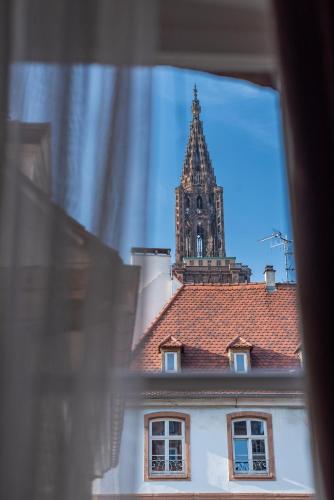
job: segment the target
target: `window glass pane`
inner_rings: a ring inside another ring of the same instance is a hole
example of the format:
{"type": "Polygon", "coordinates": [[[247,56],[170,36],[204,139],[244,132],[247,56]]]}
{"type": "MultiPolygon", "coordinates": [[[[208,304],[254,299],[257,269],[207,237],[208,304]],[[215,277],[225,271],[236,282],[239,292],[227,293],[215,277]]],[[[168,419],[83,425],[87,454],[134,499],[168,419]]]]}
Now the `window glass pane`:
{"type": "Polygon", "coordinates": [[[182,435],[182,422],[178,421],[170,421],[169,424],[169,435],[182,435]]]}
{"type": "Polygon", "coordinates": [[[161,440],[152,440],[152,449],[151,464],[151,468],[152,472],[157,472],[166,470],[165,469],[165,441],[161,440]]]}
{"type": "Polygon", "coordinates": [[[246,421],[236,421],[238,422],[234,422],[234,435],[247,435],[247,428],[246,421]]]}
{"type": "Polygon", "coordinates": [[[262,421],[251,421],[251,434],[254,435],[264,435],[264,422],[262,421]]]}
{"type": "Polygon", "coordinates": [[[252,440],[252,450],[253,454],[265,454],[265,445],[264,440],[252,440]]]}
{"type": "Polygon", "coordinates": [[[152,435],[157,436],[166,434],[165,433],[165,422],[163,421],[154,421],[156,422],[152,422],[152,435]]]}
{"type": "Polygon", "coordinates": [[[244,372],[246,368],[245,363],[245,355],[243,354],[236,354],[235,358],[236,364],[236,371],[240,372],[244,372]]]}
{"type": "Polygon", "coordinates": [[[182,453],[182,441],[180,440],[170,440],[169,443],[169,470],[172,471],[182,471],[183,466],[182,453]]]}
{"type": "Polygon", "coordinates": [[[234,463],[235,471],[238,472],[244,472],[249,471],[248,450],[248,440],[246,439],[234,439],[234,463]]]}
{"type": "Polygon", "coordinates": [[[166,369],[169,371],[174,371],[176,367],[175,366],[175,353],[166,353],[166,369]]]}

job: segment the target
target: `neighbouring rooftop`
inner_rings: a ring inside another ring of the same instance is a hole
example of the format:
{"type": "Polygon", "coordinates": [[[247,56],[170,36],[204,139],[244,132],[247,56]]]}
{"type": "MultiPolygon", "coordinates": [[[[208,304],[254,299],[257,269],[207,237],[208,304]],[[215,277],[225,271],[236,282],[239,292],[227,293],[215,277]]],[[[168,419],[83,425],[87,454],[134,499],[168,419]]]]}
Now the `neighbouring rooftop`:
{"type": "Polygon", "coordinates": [[[300,344],[298,309],[295,284],[278,283],[274,292],[269,293],[264,282],[243,284],[213,284],[183,285],[167,304],[152,324],[133,351],[132,369],[137,371],[156,372],[161,370],[161,362],[160,345],[171,335],[182,347],[182,370],[226,370],[230,368],[228,353],[228,346],[238,337],[242,338],[244,343],[252,346],[252,368],[257,369],[284,370],[298,369],[300,365],[296,350],[300,344]]]}

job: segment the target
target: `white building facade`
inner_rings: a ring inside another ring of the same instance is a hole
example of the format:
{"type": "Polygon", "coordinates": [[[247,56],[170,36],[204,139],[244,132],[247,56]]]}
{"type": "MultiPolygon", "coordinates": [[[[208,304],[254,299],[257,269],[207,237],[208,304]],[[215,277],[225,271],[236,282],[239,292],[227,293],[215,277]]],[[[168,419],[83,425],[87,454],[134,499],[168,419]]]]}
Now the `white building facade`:
{"type": "Polygon", "coordinates": [[[147,498],[166,495],[170,498],[192,498],[195,493],[197,498],[229,498],[233,499],[240,498],[259,499],[263,498],[306,499],[313,497],[313,481],[307,416],[301,396],[291,394],[279,397],[269,396],[261,400],[250,396],[239,398],[234,397],[171,401],[144,401],[141,407],[127,409],[125,417],[119,464],[117,468],[107,472],[104,477],[94,482],[94,494],[100,500],[122,495],[138,498],[147,498]],[[235,452],[232,439],[247,441],[247,446],[264,441],[266,465],[260,460],[256,462],[257,471],[250,471],[252,458],[252,454],[236,464],[235,452]],[[156,470],[165,468],[164,460],[152,467],[152,439],[163,442],[166,448],[178,448],[176,441],[180,440],[179,450],[182,454],[169,467],[180,471],[156,470]],[[152,422],[164,422],[165,425],[174,420],[188,426],[186,437],[186,430],[181,429],[181,440],[174,436],[152,436],[152,422]],[[249,422],[265,422],[264,434],[257,436],[233,437],[233,422],[249,422]],[[179,477],[181,469],[186,477],[179,477]],[[235,471],[236,465],[240,469],[239,473],[235,471]]]}
{"type": "MultiPolygon", "coordinates": [[[[212,498],[262,500],[306,500],[314,497],[314,488],[307,413],[302,392],[293,391],[235,391],[222,389],[217,391],[195,391],[186,394],[180,390],[144,393],[126,407],[118,466],[94,481],[95,500],[105,500],[117,497],[179,499],[212,498]]],[[[301,366],[295,284],[276,284],[272,279],[274,272],[270,266],[266,268],[266,283],[223,285],[183,285],[174,295],[134,349],[132,368],[136,373],[146,373],[203,371],[248,372],[254,369],[259,370],[298,371],[301,366]]]]}

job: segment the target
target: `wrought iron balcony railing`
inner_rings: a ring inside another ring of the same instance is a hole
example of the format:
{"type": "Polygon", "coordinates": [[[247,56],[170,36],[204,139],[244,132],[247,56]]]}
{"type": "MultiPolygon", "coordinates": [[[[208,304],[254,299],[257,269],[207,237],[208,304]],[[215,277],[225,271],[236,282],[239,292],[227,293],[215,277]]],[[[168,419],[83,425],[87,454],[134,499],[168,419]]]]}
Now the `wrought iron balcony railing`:
{"type": "Polygon", "coordinates": [[[237,460],[234,461],[234,470],[235,474],[269,474],[269,460],[263,459],[254,459],[250,460],[243,460],[245,461],[237,460]]]}
{"type": "Polygon", "coordinates": [[[156,456],[152,456],[152,460],[149,461],[149,469],[151,474],[164,474],[179,473],[183,473],[185,469],[184,466],[184,461],[181,456],[176,456],[167,460],[166,460],[164,456],[158,456],[154,455],[156,456]]]}

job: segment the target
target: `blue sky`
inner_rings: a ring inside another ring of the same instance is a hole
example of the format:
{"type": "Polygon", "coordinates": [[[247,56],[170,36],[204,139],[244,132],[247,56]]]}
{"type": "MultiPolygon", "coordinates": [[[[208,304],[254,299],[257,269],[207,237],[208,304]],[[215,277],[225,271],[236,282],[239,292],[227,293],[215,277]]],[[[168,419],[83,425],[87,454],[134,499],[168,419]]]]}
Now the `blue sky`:
{"type": "MultiPolygon", "coordinates": [[[[270,234],[274,228],[291,235],[288,202],[286,192],[279,99],[275,91],[240,81],[194,71],[163,67],[151,69],[136,69],[132,75],[134,107],[129,164],[126,174],[129,187],[127,194],[124,231],[120,240],[116,244],[124,259],[128,261],[130,247],[136,245],[167,247],[174,251],[174,189],[179,183],[191,116],[190,109],[194,82],[198,88],[205,134],[218,184],[224,187],[225,233],[227,254],[250,266],[253,271],[252,281],[261,281],[265,264],[273,264],[277,270],[277,279],[284,280],[284,262],[282,248],[271,249],[269,241],[261,244],[258,240],[270,234]],[[149,151],[147,157],[144,145],[149,127],[148,112],[151,119],[149,151]],[[150,104],[146,98],[150,87],[152,92],[150,104]],[[143,229],[142,219],[145,213],[146,230],[143,229]],[[145,183],[147,171],[149,175],[148,187],[145,183]]],[[[112,68],[96,66],[87,67],[77,66],[72,75],[73,92],[70,100],[71,116],[70,123],[71,139],[67,145],[67,154],[72,176],[71,186],[71,202],[68,207],[70,213],[90,230],[94,230],[91,208],[96,200],[94,185],[103,155],[102,151],[108,134],[108,121],[114,76],[112,68]]],[[[21,65],[13,68],[10,117],[28,121],[51,121],[53,134],[53,167],[60,163],[58,138],[60,134],[59,98],[62,94],[64,67],[38,65],[21,65]]]]}
{"type": "Polygon", "coordinates": [[[263,280],[263,269],[266,264],[273,264],[277,270],[277,279],[284,280],[284,266],[283,253],[281,247],[272,249],[269,242],[260,243],[258,240],[271,234],[274,227],[290,235],[289,210],[286,189],[279,98],[277,92],[241,81],[213,76],[204,73],[166,68],[155,69],[153,77],[153,122],[152,159],[154,180],[149,207],[155,207],[150,216],[155,229],[148,234],[148,244],[174,248],[174,187],[179,183],[191,116],[190,109],[194,82],[198,88],[205,134],[217,181],[224,189],[226,253],[251,266],[253,273],[252,279],[256,281],[263,280]]]}

